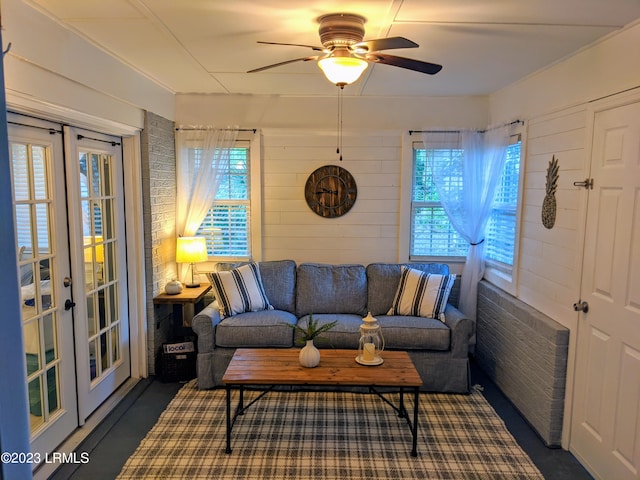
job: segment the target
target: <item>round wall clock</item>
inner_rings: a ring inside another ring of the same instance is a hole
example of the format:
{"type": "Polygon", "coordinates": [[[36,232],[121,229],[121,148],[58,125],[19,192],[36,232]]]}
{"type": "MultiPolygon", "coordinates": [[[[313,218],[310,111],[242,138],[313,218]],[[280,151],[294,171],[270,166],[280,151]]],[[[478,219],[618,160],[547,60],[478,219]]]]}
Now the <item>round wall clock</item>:
{"type": "Polygon", "coordinates": [[[357,195],[357,188],[356,183],[352,175],[345,169],[339,166],[331,165],[325,165],[315,170],[307,179],[305,187],[305,199],[308,205],[314,213],[326,218],[333,218],[341,216],[348,212],[355,203],[357,195]]]}

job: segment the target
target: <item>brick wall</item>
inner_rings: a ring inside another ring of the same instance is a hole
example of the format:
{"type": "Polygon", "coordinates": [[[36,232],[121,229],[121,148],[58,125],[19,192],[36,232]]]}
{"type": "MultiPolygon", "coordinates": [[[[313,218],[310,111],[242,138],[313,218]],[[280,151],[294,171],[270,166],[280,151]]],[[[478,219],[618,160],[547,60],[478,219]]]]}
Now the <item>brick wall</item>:
{"type": "Polygon", "coordinates": [[[161,345],[169,339],[171,326],[171,308],[167,305],[154,306],[153,298],[162,291],[167,281],[177,277],[175,259],[176,174],[175,143],[175,127],[173,122],[152,113],[146,112],[141,142],[145,252],[147,321],[147,358],[149,374],[156,374],[156,358],[161,345]]]}
{"type": "Polygon", "coordinates": [[[483,280],[478,287],[476,361],[487,375],[494,381],[542,438],[548,446],[560,446],[562,430],[569,337],[569,330],[543,314],[489,283],[483,280]]]}

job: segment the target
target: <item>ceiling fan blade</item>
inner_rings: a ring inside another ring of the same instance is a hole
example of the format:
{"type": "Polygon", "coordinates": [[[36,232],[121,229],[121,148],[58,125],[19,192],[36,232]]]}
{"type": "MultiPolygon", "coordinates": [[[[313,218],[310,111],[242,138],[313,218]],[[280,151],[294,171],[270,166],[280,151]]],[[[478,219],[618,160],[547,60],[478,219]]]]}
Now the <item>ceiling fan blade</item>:
{"type": "Polygon", "coordinates": [[[379,53],[365,55],[365,58],[369,61],[375,63],[380,63],[403,68],[427,74],[433,75],[437,73],[442,69],[441,65],[421,61],[413,59],[379,53]]]}
{"type": "Polygon", "coordinates": [[[416,43],[403,37],[391,37],[387,38],[376,39],[359,42],[351,46],[351,49],[356,51],[361,50],[372,52],[381,50],[405,48],[415,48],[420,46],[416,43]]]}
{"type": "Polygon", "coordinates": [[[309,57],[303,57],[290,60],[273,64],[255,69],[249,71],[246,73],[254,73],[273,68],[300,61],[306,61],[317,60],[319,56],[311,56],[309,57]]]}
{"type": "Polygon", "coordinates": [[[312,45],[298,44],[285,43],[273,42],[257,41],[257,43],[263,44],[274,45],[291,46],[304,47],[309,48],[315,51],[320,51],[324,52],[325,50],[323,47],[313,46],[312,45]]]}

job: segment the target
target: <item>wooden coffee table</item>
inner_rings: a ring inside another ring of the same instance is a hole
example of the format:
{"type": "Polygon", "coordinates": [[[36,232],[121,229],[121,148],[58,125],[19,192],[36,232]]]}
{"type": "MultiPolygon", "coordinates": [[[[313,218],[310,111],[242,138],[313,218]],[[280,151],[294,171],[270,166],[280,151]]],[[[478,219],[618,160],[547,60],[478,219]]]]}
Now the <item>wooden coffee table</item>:
{"type": "Polygon", "coordinates": [[[321,362],[316,368],[306,368],[301,366],[298,359],[299,349],[237,349],[222,379],[227,391],[226,404],[227,425],[226,438],[226,453],[231,453],[231,431],[237,417],[274,387],[282,385],[349,386],[365,386],[378,395],[398,413],[400,417],[406,419],[412,434],[412,456],[417,456],[417,428],[419,404],[419,388],[423,382],[406,351],[385,351],[382,356],[385,362],[378,366],[362,366],[355,361],[357,350],[321,350],[321,362]],[[245,407],[243,395],[245,385],[270,386],[245,407]],[[375,387],[398,387],[400,394],[398,407],[377,391],[375,387]],[[409,417],[404,404],[404,389],[412,390],[414,395],[413,421],[409,417]],[[232,387],[239,387],[239,398],[238,405],[233,416],[231,410],[232,387]]]}

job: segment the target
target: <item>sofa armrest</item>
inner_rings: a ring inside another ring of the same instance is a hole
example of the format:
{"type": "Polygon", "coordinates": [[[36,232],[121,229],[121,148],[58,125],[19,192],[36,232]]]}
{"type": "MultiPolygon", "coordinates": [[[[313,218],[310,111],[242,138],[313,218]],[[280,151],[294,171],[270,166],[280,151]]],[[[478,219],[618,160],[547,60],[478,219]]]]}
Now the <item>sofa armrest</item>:
{"type": "Polygon", "coordinates": [[[451,329],[451,348],[452,356],[456,358],[467,358],[469,353],[469,344],[475,329],[473,320],[468,319],[460,310],[448,303],[444,312],[446,325],[451,329]]]}
{"type": "Polygon", "coordinates": [[[192,328],[197,337],[197,349],[198,353],[206,353],[213,352],[215,345],[215,327],[221,322],[217,301],[214,301],[193,317],[192,324],[192,328]]]}

